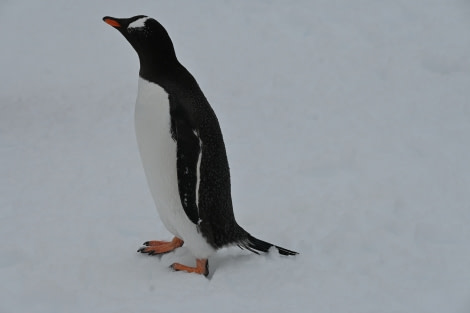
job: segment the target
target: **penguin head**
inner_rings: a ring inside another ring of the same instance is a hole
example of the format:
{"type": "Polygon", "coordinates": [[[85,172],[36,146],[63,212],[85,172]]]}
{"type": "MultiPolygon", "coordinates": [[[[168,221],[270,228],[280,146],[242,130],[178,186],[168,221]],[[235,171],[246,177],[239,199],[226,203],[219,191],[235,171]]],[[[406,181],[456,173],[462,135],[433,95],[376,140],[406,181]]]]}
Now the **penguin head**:
{"type": "Polygon", "coordinates": [[[116,18],[107,16],[103,18],[103,21],[115,28],[125,37],[135,50],[139,57],[141,65],[141,71],[144,69],[151,69],[159,71],[172,67],[177,61],[173,44],[166,30],[159,22],[152,18],[142,15],[138,15],[130,18],[116,18]]]}

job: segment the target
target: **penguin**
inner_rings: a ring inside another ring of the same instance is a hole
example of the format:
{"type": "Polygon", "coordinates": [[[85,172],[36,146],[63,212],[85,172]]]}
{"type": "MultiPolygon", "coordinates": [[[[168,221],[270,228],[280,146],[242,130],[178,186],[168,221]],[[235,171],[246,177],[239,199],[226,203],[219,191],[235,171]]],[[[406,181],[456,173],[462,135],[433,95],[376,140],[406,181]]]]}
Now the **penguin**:
{"type": "Polygon", "coordinates": [[[217,117],[194,77],[177,59],[172,41],[164,27],[156,20],[143,14],[128,18],[116,18],[107,16],[102,19],[122,34],[136,51],[140,62],[137,99],[135,109],[135,128],[138,146],[148,186],[163,224],[174,237],[171,241],[152,240],[145,242],[138,252],[151,255],[158,255],[170,252],[184,245],[196,257],[196,267],[175,263],[170,266],[173,270],[201,274],[207,276],[209,272],[208,258],[220,248],[234,245],[255,253],[266,252],[273,247],[282,255],[294,255],[298,253],[255,238],[237,224],[234,215],[231,194],[230,171],[222,133],[217,117]]]}

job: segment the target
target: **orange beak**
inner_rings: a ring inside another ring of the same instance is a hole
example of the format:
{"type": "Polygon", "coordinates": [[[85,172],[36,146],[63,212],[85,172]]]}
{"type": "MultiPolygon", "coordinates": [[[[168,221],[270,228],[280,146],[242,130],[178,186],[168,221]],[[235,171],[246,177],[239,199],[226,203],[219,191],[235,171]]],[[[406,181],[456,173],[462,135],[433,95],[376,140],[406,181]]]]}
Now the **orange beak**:
{"type": "Polygon", "coordinates": [[[117,21],[107,17],[103,19],[105,23],[106,23],[114,27],[121,27],[121,25],[117,21]]]}

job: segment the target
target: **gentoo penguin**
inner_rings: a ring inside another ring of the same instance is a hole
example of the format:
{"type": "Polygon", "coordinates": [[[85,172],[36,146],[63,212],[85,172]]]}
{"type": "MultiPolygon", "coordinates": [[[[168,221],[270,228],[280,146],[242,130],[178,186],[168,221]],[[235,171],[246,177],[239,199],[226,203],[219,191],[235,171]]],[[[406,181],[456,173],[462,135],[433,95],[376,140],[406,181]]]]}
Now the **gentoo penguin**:
{"type": "Polygon", "coordinates": [[[298,253],[255,238],[237,224],[234,215],[232,205],[229,167],[222,134],[217,117],[194,78],[176,57],[172,41],[164,27],[156,20],[143,15],[128,18],[103,17],[104,21],[118,30],[129,42],[138,54],[140,66],[138,89],[135,111],[135,124],[137,141],[147,181],[162,222],[174,236],[173,241],[146,241],[138,251],[152,255],[167,253],[185,244],[189,250],[196,258],[196,266],[192,267],[176,263],[171,265],[172,269],[208,275],[208,257],[220,248],[231,245],[236,245],[255,253],[268,251],[271,247],[275,247],[281,255],[294,255],[298,253]]]}

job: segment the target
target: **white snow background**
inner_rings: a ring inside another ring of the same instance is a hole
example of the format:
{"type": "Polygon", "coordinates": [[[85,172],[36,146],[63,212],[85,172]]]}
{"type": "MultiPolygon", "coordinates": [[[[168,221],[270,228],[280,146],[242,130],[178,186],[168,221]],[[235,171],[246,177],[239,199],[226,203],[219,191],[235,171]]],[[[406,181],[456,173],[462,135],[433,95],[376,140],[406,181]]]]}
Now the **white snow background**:
{"type": "Polygon", "coordinates": [[[367,0],[266,1],[24,1],[1,1],[0,7],[0,312],[245,312],[470,313],[470,3],[463,0],[414,0],[379,1],[367,0]],[[159,19],[171,35],[180,61],[193,73],[219,117],[230,161],[235,214],[240,224],[257,237],[300,252],[297,257],[282,257],[273,253],[259,256],[235,248],[223,249],[210,259],[210,277],[171,272],[168,266],[174,262],[195,262],[185,247],[158,259],[135,252],[145,240],[172,238],[160,222],[146,184],[135,141],[133,115],[139,62],[133,49],[117,31],[102,21],[103,16],[129,17],[140,13],[159,19]]]}

